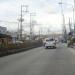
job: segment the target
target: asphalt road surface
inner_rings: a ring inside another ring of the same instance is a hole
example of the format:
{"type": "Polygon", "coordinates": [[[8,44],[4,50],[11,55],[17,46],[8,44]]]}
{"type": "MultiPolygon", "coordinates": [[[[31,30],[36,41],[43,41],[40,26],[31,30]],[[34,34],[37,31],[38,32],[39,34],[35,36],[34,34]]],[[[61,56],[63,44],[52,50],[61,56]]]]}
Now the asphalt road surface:
{"type": "Polygon", "coordinates": [[[16,54],[3,57],[0,58],[0,75],[75,75],[75,49],[69,48],[68,49],[64,43],[63,45],[61,44],[55,49],[44,49],[44,47],[41,47],[37,48],[24,52],[16,54]]]}

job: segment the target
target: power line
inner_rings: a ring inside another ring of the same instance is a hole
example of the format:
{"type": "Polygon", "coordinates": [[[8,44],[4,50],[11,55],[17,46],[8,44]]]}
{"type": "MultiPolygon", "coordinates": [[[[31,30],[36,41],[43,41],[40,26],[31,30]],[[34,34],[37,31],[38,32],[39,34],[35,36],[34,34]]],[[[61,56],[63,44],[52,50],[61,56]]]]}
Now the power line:
{"type": "Polygon", "coordinates": [[[17,23],[19,22],[12,21],[8,21],[0,20],[0,22],[9,23],[17,23]]]}

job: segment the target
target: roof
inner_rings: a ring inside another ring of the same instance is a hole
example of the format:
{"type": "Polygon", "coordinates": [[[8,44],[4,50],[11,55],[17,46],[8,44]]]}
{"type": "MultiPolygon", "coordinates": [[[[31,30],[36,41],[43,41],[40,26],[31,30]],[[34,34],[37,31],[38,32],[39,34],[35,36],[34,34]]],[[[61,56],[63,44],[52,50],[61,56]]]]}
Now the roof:
{"type": "Polygon", "coordinates": [[[9,35],[4,34],[0,34],[0,38],[11,38],[11,36],[9,35]]]}

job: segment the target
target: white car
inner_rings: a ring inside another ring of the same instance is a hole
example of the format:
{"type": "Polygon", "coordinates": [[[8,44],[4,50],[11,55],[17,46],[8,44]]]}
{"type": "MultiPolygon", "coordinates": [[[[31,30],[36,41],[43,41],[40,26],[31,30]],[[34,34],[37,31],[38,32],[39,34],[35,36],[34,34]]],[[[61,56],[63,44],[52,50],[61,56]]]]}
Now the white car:
{"type": "Polygon", "coordinates": [[[24,42],[20,41],[13,41],[13,44],[22,44],[24,42]]]}
{"type": "Polygon", "coordinates": [[[46,49],[47,48],[56,48],[56,41],[54,39],[46,38],[43,43],[46,49]]]}

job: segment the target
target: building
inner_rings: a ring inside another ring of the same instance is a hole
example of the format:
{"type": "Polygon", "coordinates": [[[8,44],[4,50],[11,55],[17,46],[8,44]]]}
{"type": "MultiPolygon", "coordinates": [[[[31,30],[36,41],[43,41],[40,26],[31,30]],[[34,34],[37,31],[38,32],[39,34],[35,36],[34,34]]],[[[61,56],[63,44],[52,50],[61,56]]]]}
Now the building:
{"type": "Polygon", "coordinates": [[[5,27],[1,27],[0,25],[0,34],[6,34],[7,32],[7,28],[5,27]]]}
{"type": "Polygon", "coordinates": [[[7,46],[8,44],[12,39],[10,35],[7,35],[7,28],[5,27],[1,27],[0,25],[0,48],[7,46]]]}

